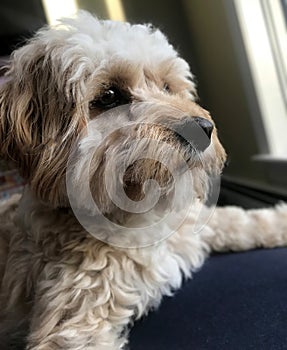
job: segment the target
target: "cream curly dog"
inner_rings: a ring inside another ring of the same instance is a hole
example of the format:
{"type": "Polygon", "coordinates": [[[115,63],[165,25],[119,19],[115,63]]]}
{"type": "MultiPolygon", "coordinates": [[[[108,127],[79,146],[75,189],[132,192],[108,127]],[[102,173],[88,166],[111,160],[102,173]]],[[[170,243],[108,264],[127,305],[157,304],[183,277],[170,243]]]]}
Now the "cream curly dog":
{"type": "Polygon", "coordinates": [[[210,177],[219,175],[225,160],[225,153],[218,139],[214,124],[208,112],[195,103],[196,91],[188,64],[181,59],[162,33],[148,25],[136,25],[99,20],[82,11],[75,19],[64,20],[60,25],[40,30],[33,39],[13,53],[6,80],[0,91],[0,132],[1,156],[14,161],[27,181],[26,189],[21,199],[15,196],[0,207],[1,222],[0,233],[1,265],[1,349],[58,350],[81,350],[123,349],[127,343],[127,331],[130,324],[160,303],[162,297],[180,287],[183,277],[188,277],[201,266],[210,251],[238,250],[286,245],[287,239],[287,209],[284,204],[273,209],[245,211],[236,207],[213,208],[213,214],[195,235],[193,225],[198,219],[196,208],[206,199],[210,177]],[[193,210],[187,212],[184,207],[188,201],[193,210]],[[188,214],[178,220],[183,211],[188,214]],[[154,197],[158,202],[152,207],[154,197]]]}

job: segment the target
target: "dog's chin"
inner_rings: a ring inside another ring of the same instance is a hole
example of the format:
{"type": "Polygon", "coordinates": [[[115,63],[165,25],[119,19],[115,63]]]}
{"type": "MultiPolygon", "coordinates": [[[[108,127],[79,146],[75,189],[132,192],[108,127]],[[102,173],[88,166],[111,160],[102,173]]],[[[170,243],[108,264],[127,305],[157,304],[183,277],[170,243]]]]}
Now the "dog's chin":
{"type": "MultiPolygon", "coordinates": [[[[187,192],[187,186],[197,186],[197,184],[189,182],[182,182],[186,186],[179,185],[187,172],[192,172],[195,168],[195,162],[199,162],[199,160],[194,161],[194,156],[193,154],[186,157],[189,157],[190,167],[186,166],[186,161],[175,164],[173,171],[170,171],[161,165],[162,166],[151,168],[147,167],[148,171],[145,177],[139,175],[137,167],[135,166],[129,168],[124,177],[123,182],[124,192],[127,197],[125,198],[134,202],[135,207],[147,198],[145,197],[153,196],[153,191],[149,186],[150,181],[155,182],[159,191],[157,203],[143,214],[147,216],[150,211],[155,211],[160,215],[169,210],[174,210],[175,199],[176,183],[181,187],[180,191],[187,192]]],[[[119,208],[116,206],[111,206],[112,210],[104,215],[114,222],[124,224],[129,221],[129,219],[135,215],[138,216],[138,214],[133,212],[128,212],[119,208]]],[[[195,187],[192,191],[189,187],[193,195],[187,200],[191,203],[193,198],[205,197],[204,194],[199,191],[195,187]]],[[[180,194],[177,193],[177,199],[182,203],[176,206],[178,210],[181,205],[186,205],[185,201],[180,194]]],[[[205,173],[204,169],[201,167],[200,171],[202,175],[202,180],[203,180],[205,173]]]]}

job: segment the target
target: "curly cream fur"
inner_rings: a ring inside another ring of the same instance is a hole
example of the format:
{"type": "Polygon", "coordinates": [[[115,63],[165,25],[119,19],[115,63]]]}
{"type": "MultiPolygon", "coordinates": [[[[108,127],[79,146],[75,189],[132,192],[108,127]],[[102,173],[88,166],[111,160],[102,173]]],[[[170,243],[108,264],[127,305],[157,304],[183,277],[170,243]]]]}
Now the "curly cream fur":
{"type": "MultiPolygon", "coordinates": [[[[108,21],[101,21],[83,12],[77,19],[64,21],[59,27],[43,29],[25,46],[13,54],[5,85],[0,90],[0,154],[15,161],[28,184],[21,200],[16,196],[0,206],[1,294],[1,349],[16,349],[18,344],[25,342],[26,350],[121,350],[127,343],[128,328],[133,321],[159,305],[163,295],[170,295],[181,286],[182,279],[191,277],[191,273],[199,269],[210,251],[241,250],[285,245],[287,240],[287,205],[269,209],[246,211],[236,207],[214,208],[214,214],[197,235],[193,233],[193,225],[198,221],[197,212],[199,202],[194,199],[193,210],[176,232],[157,243],[144,248],[120,248],[97,239],[86,231],[77,220],[69,204],[66,183],[68,162],[72,145],[79,144],[78,154],[70,169],[72,184],[79,188],[84,181],[89,183],[95,201],[107,217],[123,224],[157,221],[160,211],[152,211],[143,217],[119,210],[111,201],[105,190],[104,173],[108,156],[118,167],[126,158],[133,166],[127,171],[125,181],[130,198],[136,200],[142,196],[142,187],[146,180],[151,178],[162,184],[161,201],[165,201],[172,185],[170,174],[159,162],[148,160],[137,161],[144,151],[156,158],[165,156],[165,147],[154,148],[151,141],[167,140],[179,153],[182,149],[164,124],[172,125],[187,116],[200,116],[211,121],[210,114],[195,103],[196,91],[188,65],[180,58],[161,32],[144,25],[133,25],[108,21]],[[132,101],[128,108],[103,115],[100,110],[89,108],[89,102],[112,82],[132,95],[132,101]],[[89,130],[88,126],[91,120],[96,120],[96,130],[89,130]],[[138,139],[133,149],[128,148],[134,138],[138,139]],[[162,90],[166,83],[170,86],[170,93],[162,90]],[[111,125],[119,127],[112,133],[111,125]],[[119,128],[124,122],[125,130],[119,128]]],[[[209,174],[219,174],[225,158],[225,154],[214,129],[210,145],[198,159],[194,153],[187,161],[194,178],[194,193],[202,200],[206,194],[209,174]]],[[[93,213],[92,202],[86,202],[87,194],[83,191],[76,200],[81,210],[93,213]]],[[[176,170],[180,165],[177,157],[168,156],[170,163],[176,170]]],[[[157,230],[164,232],[170,230],[164,221],[157,230]]],[[[181,213],[180,204],[174,214],[174,221],[181,213]]],[[[116,182],[116,172],[110,176],[116,182]]],[[[103,228],[97,226],[99,235],[103,228]]]]}

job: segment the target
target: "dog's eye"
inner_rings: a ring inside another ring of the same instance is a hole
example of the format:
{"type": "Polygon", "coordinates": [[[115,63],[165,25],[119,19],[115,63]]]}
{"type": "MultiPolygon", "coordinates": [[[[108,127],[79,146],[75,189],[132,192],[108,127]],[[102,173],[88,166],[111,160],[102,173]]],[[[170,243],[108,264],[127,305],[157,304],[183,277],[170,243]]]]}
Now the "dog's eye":
{"type": "Polygon", "coordinates": [[[98,108],[102,108],[107,109],[115,107],[122,104],[127,103],[127,100],[118,89],[114,87],[110,87],[110,88],[104,91],[101,96],[93,100],[89,103],[89,108],[91,109],[98,108]]]}
{"type": "Polygon", "coordinates": [[[166,82],[163,87],[163,91],[168,93],[172,90],[170,90],[170,87],[166,82]]]}

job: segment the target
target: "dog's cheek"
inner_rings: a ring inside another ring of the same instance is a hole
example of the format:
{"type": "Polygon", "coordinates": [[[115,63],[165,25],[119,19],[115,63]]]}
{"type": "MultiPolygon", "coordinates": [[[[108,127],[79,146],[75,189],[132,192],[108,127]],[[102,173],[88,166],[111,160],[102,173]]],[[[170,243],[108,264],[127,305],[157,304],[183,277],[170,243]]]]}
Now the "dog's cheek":
{"type": "Polygon", "coordinates": [[[227,159],[227,154],[224,148],[219,139],[217,134],[217,130],[215,128],[212,141],[215,152],[215,161],[213,161],[214,166],[216,167],[215,172],[218,174],[220,174],[224,167],[224,165],[227,159]]]}

